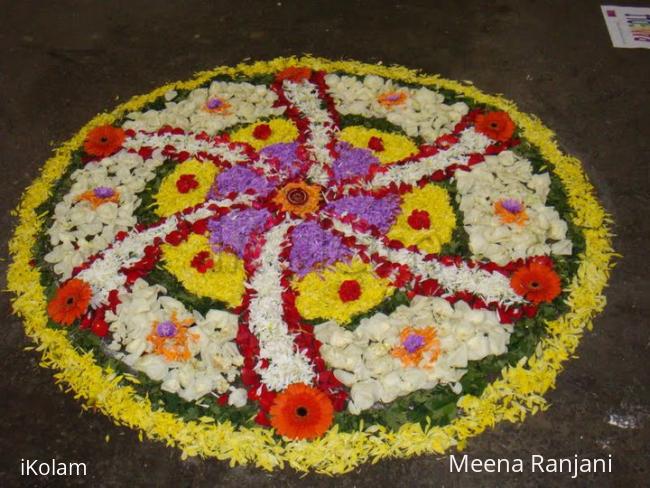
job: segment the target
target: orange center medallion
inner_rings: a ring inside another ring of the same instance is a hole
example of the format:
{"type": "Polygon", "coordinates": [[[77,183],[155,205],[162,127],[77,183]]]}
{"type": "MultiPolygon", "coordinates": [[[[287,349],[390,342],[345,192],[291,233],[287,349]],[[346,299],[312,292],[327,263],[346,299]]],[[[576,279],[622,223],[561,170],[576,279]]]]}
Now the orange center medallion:
{"type": "Polygon", "coordinates": [[[309,213],[316,211],[319,207],[321,196],[321,190],[320,186],[307,184],[306,182],[301,181],[297,182],[290,182],[280,189],[273,201],[281,206],[283,210],[302,217],[309,213]]]}

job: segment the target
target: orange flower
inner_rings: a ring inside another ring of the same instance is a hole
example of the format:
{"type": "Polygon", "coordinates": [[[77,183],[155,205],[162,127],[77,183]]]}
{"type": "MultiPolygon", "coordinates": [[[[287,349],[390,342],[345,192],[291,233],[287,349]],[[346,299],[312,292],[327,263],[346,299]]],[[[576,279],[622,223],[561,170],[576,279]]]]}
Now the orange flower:
{"type": "Polygon", "coordinates": [[[203,108],[207,112],[225,115],[230,115],[230,111],[231,105],[223,99],[215,96],[216,97],[208,98],[203,108]]]}
{"type": "Polygon", "coordinates": [[[94,128],[90,131],[87,136],[84,143],[84,149],[86,153],[93,156],[104,157],[112,155],[120,149],[125,138],[125,133],[123,129],[114,127],[109,125],[105,125],[94,128]]]}
{"type": "Polygon", "coordinates": [[[154,347],[153,353],[161,355],[168,361],[186,361],[190,359],[192,355],[188,345],[189,340],[194,341],[199,339],[198,334],[189,333],[187,328],[195,321],[191,318],[181,321],[178,320],[176,312],[172,312],[171,321],[155,322],[152,327],[152,331],[146,338],[154,347]]]}
{"type": "Polygon", "coordinates": [[[289,386],[275,398],[270,410],[270,416],[271,424],[279,434],[289,438],[298,439],[310,439],[322,436],[329,428],[333,421],[333,405],[325,393],[313,387],[301,383],[297,383],[289,386]]]}
{"type": "Polygon", "coordinates": [[[515,130],[515,125],[514,123],[506,112],[498,111],[500,112],[489,112],[485,114],[480,114],[476,116],[475,125],[475,129],[480,132],[495,140],[503,142],[511,138],[515,130]]]}
{"type": "Polygon", "coordinates": [[[318,209],[320,201],[320,187],[317,185],[310,185],[304,182],[290,182],[283,187],[274,198],[274,202],[282,207],[283,210],[293,213],[301,217],[318,209]]]}
{"type": "Polygon", "coordinates": [[[58,288],[54,297],[49,303],[47,309],[48,314],[53,321],[60,324],[71,325],[74,321],[82,316],[87,310],[92,294],[91,287],[85,282],[79,279],[71,279],[62,286],[58,288]]]}
{"type": "Polygon", "coordinates": [[[500,219],[502,223],[513,223],[521,226],[525,225],[528,220],[528,216],[524,205],[520,201],[513,199],[501,199],[495,203],[494,208],[495,213],[500,219]]]}
{"type": "Polygon", "coordinates": [[[389,108],[401,105],[405,103],[408,97],[407,93],[403,91],[394,91],[381,94],[377,97],[377,101],[384,107],[389,108]]]}
{"type": "Polygon", "coordinates": [[[289,80],[297,83],[306,80],[310,78],[312,73],[311,69],[307,67],[297,67],[291,66],[276,74],[276,80],[279,81],[289,80]]]}
{"type": "Polygon", "coordinates": [[[541,302],[550,302],[561,293],[561,285],[560,278],[554,270],[548,266],[537,262],[532,262],[527,266],[523,266],[516,271],[511,277],[511,285],[515,292],[532,302],[537,304],[541,302]]]}
{"type": "Polygon", "coordinates": [[[440,342],[438,338],[434,327],[415,328],[409,327],[405,327],[400,334],[400,346],[396,347],[391,350],[391,355],[399,359],[404,366],[419,367],[425,353],[430,352],[430,356],[426,363],[422,366],[427,368],[432,366],[435,362],[440,354],[440,342]]]}
{"type": "MultiPolygon", "coordinates": [[[[75,199],[78,201],[88,201],[93,208],[94,209],[106,203],[112,202],[115,203],[119,203],[119,192],[115,191],[111,189],[111,193],[102,193],[96,189],[87,191],[80,195],[75,199]]],[[[108,189],[105,187],[100,187],[100,189],[108,189]]]]}

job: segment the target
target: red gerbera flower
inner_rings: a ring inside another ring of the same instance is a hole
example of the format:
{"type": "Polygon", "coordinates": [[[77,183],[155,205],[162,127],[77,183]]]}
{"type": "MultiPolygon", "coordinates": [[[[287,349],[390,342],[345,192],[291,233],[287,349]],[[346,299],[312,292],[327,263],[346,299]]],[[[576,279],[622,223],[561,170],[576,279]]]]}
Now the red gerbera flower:
{"type": "Polygon", "coordinates": [[[499,111],[497,112],[489,112],[485,114],[480,114],[476,116],[475,123],[475,129],[480,132],[497,141],[504,142],[511,138],[515,130],[515,125],[508,114],[505,112],[499,111]]]}
{"type": "Polygon", "coordinates": [[[536,304],[543,302],[550,302],[558,296],[561,292],[561,283],[560,278],[552,268],[546,265],[532,261],[529,265],[519,268],[511,277],[511,285],[515,292],[532,302],[536,304]]]}
{"type": "Polygon", "coordinates": [[[85,282],[79,279],[71,279],[58,289],[54,297],[48,304],[47,311],[52,320],[59,324],[70,325],[84,314],[88,307],[92,293],[90,286],[85,282]]]}
{"type": "Polygon", "coordinates": [[[299,67],[291,66],[278,73],[276,76],[277,81],[289,80],[297,83],[310,78],[312,73],[311,69],[307,67],[299,67]]]}
{"type": "Polygon", "coordinates": [[[271,424],[280,435],[295,439],[310,439],[322,436],[331,426],[333,419],[333,406],[331,401],[325,393],[308,385],[297,383],[289,386],[284,391],[277,395],[270,409],[270,416],[271,424]]]}
{"type": "Polygon", "coordinates": [[[125,138],[125,133],[123,129],[114,127],[109,125],[105,125],[94,128],[90,131],[87,136],[84,143],[84,149],[86,153],[93,156],[102,157],[110,156],[120,149],[125,138]]]}

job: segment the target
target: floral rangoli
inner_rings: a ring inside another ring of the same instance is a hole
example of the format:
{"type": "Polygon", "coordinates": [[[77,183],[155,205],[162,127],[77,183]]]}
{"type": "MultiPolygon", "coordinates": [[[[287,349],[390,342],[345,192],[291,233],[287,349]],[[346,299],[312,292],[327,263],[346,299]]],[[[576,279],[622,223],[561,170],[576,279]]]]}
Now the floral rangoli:
{"type": "Polygon", "coordinates": [[[578,161],[559,152],[549,129],[504,99],[483,94],[475,87],[404,69],[304,57],[280,59],[199,73],[194,80],[168,85],[97,117],[57,151],[17,208],[20,221],[12,241],[8,288],[15,292],[14,307],[43,354],[43,365],[57,369],[56,378],[90,406],[147,435],[181,448],[184,455],[211,457],[273,469],[284,465],[332,474],[345,472],[366,461],[462,448],[468,438],[503,420],[516,421],[547,406],[542,396],[601,307],[611,256],[608,222],[578,161]]]}

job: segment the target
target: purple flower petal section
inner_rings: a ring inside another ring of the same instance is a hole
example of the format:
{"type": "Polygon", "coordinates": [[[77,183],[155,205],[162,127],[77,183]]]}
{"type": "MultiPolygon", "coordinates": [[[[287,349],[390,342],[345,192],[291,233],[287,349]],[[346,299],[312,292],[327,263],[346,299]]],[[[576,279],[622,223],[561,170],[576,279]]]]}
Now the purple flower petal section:
{"type": "Polygon", "coordinates": [[[231,193],[242,193],[250,189],[254,190],[256,195],[263,196],[269,193],[273,188],[266,178],[253,170],[244,166],[235,166],[220,173],[217,177],[208,195],[209,198],[216,198],[223,197],[231,193]]]}
{"type": "Polygon", "coordinates": [[[279,162],[281,167],[290,177],[294,177],[300,172],[301,166],[301,162],[297,155],[298,143],[280,143],[267,146],[260,151],[260,154],[272,158],[276,158],[279,162]]]}
{"type": "Polygon", "coordinates": [[[328,266],[351,255],[351,250],[343,245],[342,240],[338,237],[321,228],[321,226],[315,222],[307,221],[296,226],[291,235],[292,246],[289,258],[289,266],[291,270],[300,276],[303,276],[314,269],[317,265],[328,266]]]}
{"type": "Polygon", "coordinates": [[[365,221],[369,224],[375,226],[383,233],[387,232],[395,220],[396,216],[399,211],[400,203],[399,197],[395,195],[390,195],[380,198],[367,195],[344,197],[329,204],[326,209],[331,211],[340,216],[347,214],[352,214],[365,221]]]}
{"type": "Polygon", "coordinates": [[[334,175],[334,179],[337,181],[354,177],[363,176],[368,174],[370,166],[380,163],[370,150],[360,148],[356,148],[345,142],[338,142],[336,146],[339,156],[334,162],[332,168],[334,175]]]}
{"type": "Polygon", "coordinates": [[[271,215],[269,211],[265,209],[245,209],[243,210],[234,210],[219,218],[211,220],[208,224],[208,228],[211,233],[210,237],[210,241],[213,245],[213,249],[216,253],[222,250],[233,250],[239,257],[243,257],[244,251],[251,235],[264,229],[265,224],[271,215]]]}

